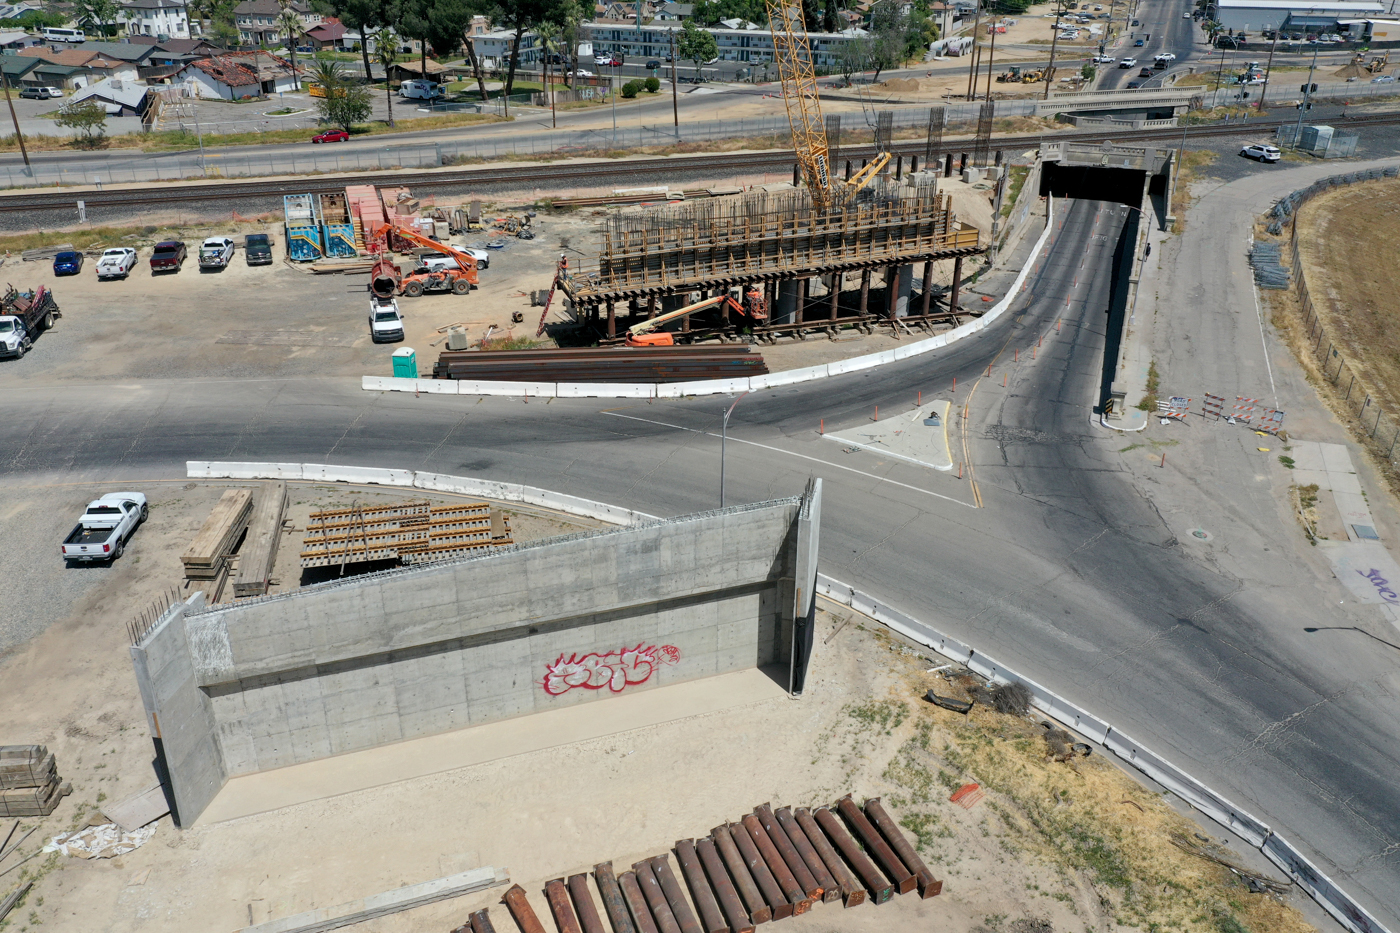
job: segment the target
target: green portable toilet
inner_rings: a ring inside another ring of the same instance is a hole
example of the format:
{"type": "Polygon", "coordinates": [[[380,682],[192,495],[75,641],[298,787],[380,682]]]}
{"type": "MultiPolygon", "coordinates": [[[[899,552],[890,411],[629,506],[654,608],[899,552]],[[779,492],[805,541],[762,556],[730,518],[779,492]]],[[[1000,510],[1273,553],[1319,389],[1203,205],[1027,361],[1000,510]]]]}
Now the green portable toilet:
{"type": "Polygon", "coordinates": [[[405,347],[395,350],[392,355],[393,377],[412,378],[416,379],[418,375],[415,352],[412,348],[405,347]]]}

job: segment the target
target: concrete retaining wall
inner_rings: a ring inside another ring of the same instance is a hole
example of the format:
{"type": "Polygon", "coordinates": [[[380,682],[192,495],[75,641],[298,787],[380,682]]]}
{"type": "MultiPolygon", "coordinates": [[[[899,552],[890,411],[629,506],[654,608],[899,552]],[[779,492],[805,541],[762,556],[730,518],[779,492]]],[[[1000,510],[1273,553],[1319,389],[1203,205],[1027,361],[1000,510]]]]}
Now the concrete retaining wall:
{"type": "MultiPolygon", "coordinates": [[[[820,501],[809,495],[521,545],[481,557],[356,577],[278,595],[207,608],[189,603],[174,608],[133,650],[136,673],[155,735],[162,736],[181,825],[189,825],[230,777],[599,698],[793,659],[793,647],[811,642],[797,609],[796,574],[813,577],[820,501]]],[[[303,464],[302,477],[364,482],[367,474],[388,473],[395,485],[417,485],[412,471],[376,471],[303,464]]]]}

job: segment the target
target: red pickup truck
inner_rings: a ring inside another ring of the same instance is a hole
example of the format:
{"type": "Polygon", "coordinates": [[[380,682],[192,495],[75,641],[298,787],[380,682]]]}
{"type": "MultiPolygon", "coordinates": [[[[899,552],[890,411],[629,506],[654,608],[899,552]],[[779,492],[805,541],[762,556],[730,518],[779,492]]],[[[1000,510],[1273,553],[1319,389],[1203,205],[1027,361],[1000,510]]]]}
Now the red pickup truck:
{"type": "Polygon", "coordinates": [[[150,264],[152,274],[169,271],[178,272],[187,256],[187,249],[184,243],[180,241],[164,241],[157,244],[151,257],[150,264]]]}

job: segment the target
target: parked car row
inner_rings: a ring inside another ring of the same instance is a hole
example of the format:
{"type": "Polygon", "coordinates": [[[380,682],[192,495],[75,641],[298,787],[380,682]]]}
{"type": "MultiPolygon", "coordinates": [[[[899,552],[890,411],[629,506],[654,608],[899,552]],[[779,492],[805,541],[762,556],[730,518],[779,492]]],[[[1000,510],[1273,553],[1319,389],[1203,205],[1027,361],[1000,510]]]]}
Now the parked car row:
{"type": "MultiPolygon", "coordinates": [[[[138,263],[138,252],[129,246],[105,249],[97,261],[96,270],[99,280],[128,277],[138,263]]],[[[226,235],[206,238],[200,245],[196,256],[201,271],[222,269],[232,261],[236,250],[235,241],[226,235]]],[[[151,274],[179,273],[189,255],[188,247],[183,241],[168,240],[157,243],[149,260],[151,274]]],[[[244,249],[246,263],[251,266],[272,264],[272,239],[266,234],[250,234],[245,237],[244,249]]],[[[53,261],[53,270],[56,277],[81,274],[85,259],[83,253],[76,251],[63,251],[56,254],[53,261]]]]}

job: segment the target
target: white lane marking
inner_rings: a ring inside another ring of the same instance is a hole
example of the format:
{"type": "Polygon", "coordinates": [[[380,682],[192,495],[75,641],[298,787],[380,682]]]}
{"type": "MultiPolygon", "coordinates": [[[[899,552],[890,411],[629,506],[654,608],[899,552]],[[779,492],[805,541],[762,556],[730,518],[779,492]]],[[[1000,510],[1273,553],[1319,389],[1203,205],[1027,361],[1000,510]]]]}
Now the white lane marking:
{"type": "MultiPolygon", "coordinates": [[[[766,450],[814,462],[833,468],[848,471],[877,481],[898,486],[917,492],[942,499],[970,508],[977,507],[961,500],[934,492],[817,458],[755,442],[733,438],[733,442],[757,447],[766,450]]],[[[623,414],[613,411],[602,411],[603,414],[703,435],[718,439],[721,435],[664,422],[623,414]]]]}
{"type": "Polygon", "coordinates": [[[1272,391],[1275,401],[1275,407],[1277,408],[1279,401],[1268,353],[1268,349],[1266,340],[1261,308],[1259,298],[1257,284],[1251,280],[1251,284],[1259,325],[1264,358],[1270,381],[1272,391]]]}

